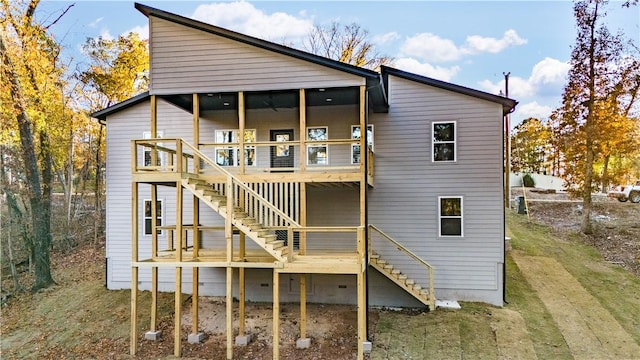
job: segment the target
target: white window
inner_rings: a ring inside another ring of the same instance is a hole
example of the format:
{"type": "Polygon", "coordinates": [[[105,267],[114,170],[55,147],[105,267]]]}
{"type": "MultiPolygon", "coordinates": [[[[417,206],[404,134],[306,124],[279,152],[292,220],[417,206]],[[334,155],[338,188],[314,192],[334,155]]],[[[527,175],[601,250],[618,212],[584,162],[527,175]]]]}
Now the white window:
{"type": "MultiPolygon", "coordinates": [[[[351,164],[359,164],[361,156],[360,148],[360,144],[351,144],[351,164]]],[[[373,151],[374,138],[374,134],[373,125],[367,125],[367,143],[369,148],[373,151]]],[[[351,139],[360,139],[361,136],[360,127],[359,125],[353,125],[351,128],[351,139]]]]}
{"type": "MultiPolygon", "coordinates": [[[[307,145],[307,165],[329,165],[328,156],[328,144],[321,144],[315,143],[307,145]]],[[[328,140],[328,129],[325,125],[325,127],[307,127],[307,140],[312,141],[319,141],[328,140]]]]}
{"type": "MultiPolygon", "coordinates": [[[[240,157],[239,146],[231,144],[238,144],[239,142],[239,129],[233,129],[231,130],[216,130],[216,137],[215,142],[218,144],[230,144],[229,146],[221,146],[216,148],[216,161],[219,166],[239,166],[240,157]]],[[[255,166],[256,164],[255,158],[256,154],[256,150],[255,146],[244,145],[244,149],[245,165],[250,166],[255,166]]],[[[244,144],[251,143],[256,141],[256,129],[245,129],[244,134],[244,144]]]]}
{"type": "Polygon", "coordinates": [[[463,201],[462,197],[438,197],[439,236],[444,237],[463,237],[463,201]]]}
{"type": "MultiPolygon", "coordinates": [[[[143,163],[145,167],[152,166],[152,157],[154,154],[153,149],[149,147],[145,147],[143,150],[143,163]]],[[[166,156],[167,156],[166,152],[160,151],[155,151],[156,161],[156,166],[161,167],[166,163],[166,156]]],[[[151,132],[143,132],[143,139],[152,139],[151,132]]],[[[163,132],[158,130],[156,138],[163,138],[163,132]]],[[[162,146],[162,143],[154,143],[158,146],[162,146]]]]}
{"type": "Polygon", "coordinates": [[[456,157],[456,122],[434,122],[432,125],[433,142],[432,161],[437,162],[455,162],[457,158],[456,157]]]}
{"type": "MultiPolygon", "coordinates": [[[[152,200],[148,199],[144,199],[144,235],[152,235],[152,200]]],[[[163,201],[159,199],[156,202],[156,226],[162,226],[163,222],[163,201]]],[[[155,232],[159,235],[163,234],[160,229],[155,232]]]]}

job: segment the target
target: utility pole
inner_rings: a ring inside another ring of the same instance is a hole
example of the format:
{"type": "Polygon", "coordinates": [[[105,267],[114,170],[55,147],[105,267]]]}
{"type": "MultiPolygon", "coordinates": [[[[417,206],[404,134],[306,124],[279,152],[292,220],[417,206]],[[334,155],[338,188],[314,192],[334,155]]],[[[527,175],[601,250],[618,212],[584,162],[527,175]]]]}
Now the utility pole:
{"type": "MultiPolygon", "coordinates": [[[[505,164],[504,168],[505,174],[504,204],[505,208],[510,208],[510,200],[511,196],[510,187],[510,129],[509,112],[504,116],[505,142],[504,140],[505,148],[505,164]]],[[[509,90],[508,84],[510,72],[503,73],[505,80],[505,97],[508,98],[509,90]]]]}

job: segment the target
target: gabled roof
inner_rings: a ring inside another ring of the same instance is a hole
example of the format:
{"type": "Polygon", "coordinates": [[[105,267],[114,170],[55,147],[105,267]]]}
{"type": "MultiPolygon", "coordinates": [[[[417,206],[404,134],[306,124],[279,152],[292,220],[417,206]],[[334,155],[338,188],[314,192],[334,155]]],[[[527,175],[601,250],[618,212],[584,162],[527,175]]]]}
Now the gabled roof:
{"type": "Polygon", "coordinates": [[[237,41],[281,54],[324,66],[365,78],[368,91],[370,95],[374,111],[379,112],[386,112],[388,108],[387,98],[385,93],[380,74],[375,71],[348,64],[289,47],[212,25],[138,3],[135,3],[135,8],[148,17],[152,16],[182,25],[237,41]]]}
{"type": "Polygon", "coordinates": [[[150,97],[149,92],[147,91],[142,93],[123,101],[91,114],[91,117],[95,118],[101,121],[106,120],[107,116],[129,107],[145,101],[150,97]]]}
{"type": "Polygon", "coordinates": [[[454,84],[404,71],[386,66],[381,66],[381,70],[385,86],[388,86],[388,76],[389,74],[409,80],[446,90],[474,97],[481,99],[498,103],[503,106],[503,115],[510,113],[514,110],[518,102],[512,99],[454,84]]]}

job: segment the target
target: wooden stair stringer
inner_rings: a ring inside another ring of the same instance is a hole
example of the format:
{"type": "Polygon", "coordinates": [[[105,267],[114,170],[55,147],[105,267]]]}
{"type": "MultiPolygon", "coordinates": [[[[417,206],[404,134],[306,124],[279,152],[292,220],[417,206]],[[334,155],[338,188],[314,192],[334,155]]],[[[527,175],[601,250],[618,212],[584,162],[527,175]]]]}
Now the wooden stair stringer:
{"type": "MultiPolygon", "coordinates": [[[[271,255],[279,262],[287,262],[287,256],[288,248],[282,241],[276,240],[276,235],[272,234],[259,223],[247,215],[242,208],[234,208],[232,215],[232,222],[233,226],[243,233],[271,255]]],[[[220,194],[211,188],[211,184],[195,176],[191,176],[182,180],[182,186],[219,214],[226,219],[227,215],[226,202],[226,196],[220,194]]]]}
{"type": "Polygon", "coordinates": [[[382,274],[415,298],[425,305],[429,306],[431,311],[436,309],[431,309],[432,304],[434,303],[433,294],[429,294],[428,288],[424,288],[420,285],[415,283],[415,281],[409,278],[400,271],[394,268],[394,266],[377,254],[373,253],[370,260],[370,265],[382,274]]]}

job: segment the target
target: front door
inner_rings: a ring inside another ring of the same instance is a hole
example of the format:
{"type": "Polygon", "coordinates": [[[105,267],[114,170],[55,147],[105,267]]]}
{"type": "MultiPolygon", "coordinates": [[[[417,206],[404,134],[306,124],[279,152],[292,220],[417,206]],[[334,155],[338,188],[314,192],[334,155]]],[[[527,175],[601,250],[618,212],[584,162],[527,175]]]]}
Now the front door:
{"type": "MultiPolygon", "coordinates": [[[[270,164],[271,168],[279,168],[279,170],[272,170],[277,172],[288,171],[280,169],[283,168],[294,167],[294,150],[293,146],[287,145],[278,145],[276,146],[272,146],[270,152],[270,164]]],[[[294,133],[293,129],[288,129],[284,130],[270,130],[270,141],[280,142],[293,141],[294,139],[294,133]]]]}

